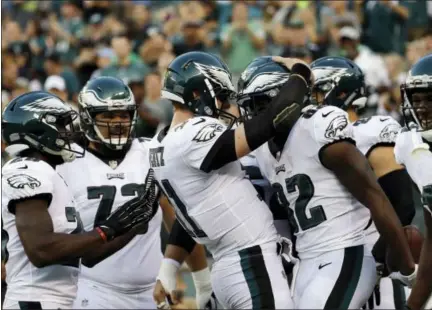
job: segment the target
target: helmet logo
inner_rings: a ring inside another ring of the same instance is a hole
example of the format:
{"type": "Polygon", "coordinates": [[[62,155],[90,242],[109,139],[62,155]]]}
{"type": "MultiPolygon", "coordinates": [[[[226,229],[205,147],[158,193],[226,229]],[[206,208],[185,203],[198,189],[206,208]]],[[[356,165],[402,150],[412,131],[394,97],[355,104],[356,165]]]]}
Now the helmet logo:
{"type": "Polygon", "coordinates": [[[41,112],[66,112],[70,110],[71,109],[67,106],[61,101],[55,97],[44,97],[46,98],[41,98],[21,107],[21,109],[26,110],[24,111],[41,112]]]}
{"type": "Polygon", "coordinates": [[[198,63],[194,63],[195,67],[207,78],[214,83],[219,85],[223,88],[228,90],[235,91],[234,85],[233,85],[230,73],[229,73],[223,69],[213,66],[209,66],[202,64],[198,63]]]}
{"type": "Polygon", "coordinates": [[[248,86],[239,93],[242,94],[248,94],[262,91],[280,86],[284,84],[289,78],[290,74],[286,73],[276,72],[267,72],[258,75],[254,78],[248,86]]]}

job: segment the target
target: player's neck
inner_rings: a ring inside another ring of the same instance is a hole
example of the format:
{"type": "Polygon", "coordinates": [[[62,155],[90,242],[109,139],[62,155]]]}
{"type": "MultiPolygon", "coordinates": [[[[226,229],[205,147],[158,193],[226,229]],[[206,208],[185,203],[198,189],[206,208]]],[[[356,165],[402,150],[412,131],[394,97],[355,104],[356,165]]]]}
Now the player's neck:
{"type": "Polygon", "coordinates": [[[171,128],[173,128],[177,125],[183,123],[189,119],[194,117],[193,113],[187,110],[183,109],[175,109],[172,120],[171,124],[171,128]]]}
{"type": "Polygon", "coordinates": [[[350,109],[347,110],[347,111],[349,118],[350,122],[354,122],[358,120],[359,119],[358,115],[354,110],[350,109]]]}

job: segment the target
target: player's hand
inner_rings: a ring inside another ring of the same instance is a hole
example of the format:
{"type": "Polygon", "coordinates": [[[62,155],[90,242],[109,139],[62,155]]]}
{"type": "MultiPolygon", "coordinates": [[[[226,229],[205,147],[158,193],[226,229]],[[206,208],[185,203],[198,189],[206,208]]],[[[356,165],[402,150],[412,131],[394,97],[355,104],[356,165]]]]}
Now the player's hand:
{"type": "Polygon", "coordinates": [[[409,129],[405,128],[401,129],[396,139],[396,144],[394,149],[395,157],[396,161],[400,164],[404,164],[409,157],[414,154],[417,150],[424,149],[429,149],[429,147],[423,140],[420,132],[417,125],[413,123],[408,124],[409,129]]]}
{"type": "Polygon", "coordinates": [[[294,249],[294,246],[291,240],[287,238],[283,237],[281,237],[282,249],[281,255],[285,260],[286,261],[294,265],[296,265],[299,261],[299,259],[295,257],[293,253],[294,249]]]}
{"type": "Polygon", "coordinates": [[[404,275],[399,272],[394,272],[390,273],[389,278],[393,279],[394,280],[398,280],[404,285],[409,287],[410,288],[414,285],[416,278],[417,274],[418,266],[416,263],[414,271],[412,274],[408,275],[404,275]]]}
{"type": "MultiPolygon", "coordinates": [[[[297,58],[292,58],[277,56],[273,56],[272,59],[274,61],[281,64],[290,70],[292,70],[293,66],[298,63],[301,64],[302,64],[311,70],[309,64],[302,60],[297,58]]],[[[312,86],[313,84],[315,79],[312,72],[311,71],[310,79],[311,80],[307,82],[311,84],[312,86]]]]}
{"type": "Polygon", "coordinates": [[[172,305],[178,304],[182,298],[182,292],[176,289],[177,283],[177,272],[181,264],[172,259],[164,258],[162,261],[158,276],[157,277],[157,282],[153,294],[154,299],[158,308],[163,309],[169,309],[171,304],[172,305]]]}
{"type": "Polygon", "coordinates": [[[152,169],[150,169],[145,181],[145,188],[142,194],[137,197],[130,200],[125,203],[112,213],[110,215],[107,219],[97,226],[105,233],[108,241],[113,239],[116,237],[124,234],[132,229],[144,226],[151,220],[157,211],[158,207],[157,201],[158,199],[158,191],[156,183],[154,179],[154,173],[152,169]]]}

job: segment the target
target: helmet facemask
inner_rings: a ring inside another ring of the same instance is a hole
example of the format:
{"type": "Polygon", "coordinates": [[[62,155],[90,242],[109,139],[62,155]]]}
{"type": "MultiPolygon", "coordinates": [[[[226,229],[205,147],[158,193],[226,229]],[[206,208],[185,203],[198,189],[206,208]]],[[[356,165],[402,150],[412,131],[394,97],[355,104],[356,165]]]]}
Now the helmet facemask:
{"type": "Polygon", "coordinates": [[[429,141],[432,141],[432,78],[428,81],[408,79],[407,83],[401,86],[401,90],[403,101],[403,105],[402,109],[404,118],[407,124],[411,122],[415,122],[419,128],[424,138],[429,141]]]}
{"type": "Polygon", "coordinates": [[[83,109],[80,114],[81,120],[87,139],[92,142],[101,143],[110,149],[115,150],[121,150],[130,144],[134,136],[134,132],[136,121],[136,107],[135,106],[128,106],[123,109],[110,109],[110,107],[103,107],[83,109]]]}
{"type": "Polygon", "coordinates": [[[265,90],[267,91],[240,95],[237,100],[238,105],[242,108],[242,117],[245,119],[249,119],[253,117],[258,115],[268,108],[268,106],[274,97],[276,97],[280,90],[277,86],[276,88],[265,90]]]}
{"type": "Polygon", "coordinates": [[[342,109],[346,110],[352,106],[355,110],[364,108],[367,101],[365,85],[357,85],[347,84],[347,81],[342,81],[342,78],[346,76],[350,76],[345,68],[319,67],[312,68],[312,71],[316,78],[314,86],[313,85],[311,100],[312,104],[321,105],[329,105],[336,106],[342,109]]]}
{"type": "Polygon", "coordinates": [[[199,90],[193,90],[195,98],[191,105],[195,107],[195,114],[217,118],[220,120],[230,128],[238,121],[238,117],[229,111],[235,108],[238,108],[236,102],[236,94],[233,90],[224,89],[218,85],[215,85],[206,78],[204,81],[207,89],[199,90]]]}

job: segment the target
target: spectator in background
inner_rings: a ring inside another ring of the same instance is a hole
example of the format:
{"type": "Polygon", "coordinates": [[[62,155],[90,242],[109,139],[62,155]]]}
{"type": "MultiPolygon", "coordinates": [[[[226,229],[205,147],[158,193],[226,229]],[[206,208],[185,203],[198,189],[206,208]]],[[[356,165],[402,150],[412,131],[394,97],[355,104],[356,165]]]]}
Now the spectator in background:
{"type": "Polygon", "coordinates": [[[107,68],[113,61],[115,57],[115,54],[112,48],[101,48],[97,50],[96,55],[96,62],[97,68],[92,74],[90,78],[91,79],[97,77],[101,75],[103,69],[107,68]]]}
{"type": "Polygon", "coordinates": [[[176,56],[189,52],[194,51],[205,51],[206,47],[204,43],[204,37],[206,34],[201,28],[205,24],[201,21],[187,21],[182,26],[182,35],[178,39],[174,41],[173,46],[173,51],[176,56]]]}
{"type": "Polygon", "coordinates": [[[248,21],[248,7],[246,3],[242,2],[233,2],[232,18],[231,23],[223,27],[221,35],[222,47],[223,54],[228,66],[235,77],[238,77],[250,61],[257,57],[263,53],[266,37],[263,25],[260,21],[248,21]]]}
{"type": "Polygon", "coordinates": [[[96,71],[98,68],[96,61],[97,61],[97,57],[93,42],[85,40],[80,43],[80,48],[78,57],[74,60],[74,67],[77,74],[78,80],[79,78],[80,85],[85,85],[86,83],[91,77],[94,71],[96,71]]]}
{"type": "Polygon", "coordinates": [[[364,22],[363,26],[364,42],[373,52],[386,54],[394,51],[403,54],[404,44],[406,40],[406,36],[401,28],[406,20],[409,18],[409,13],[408,9],[400,5],[398,1],[384,0],[376,0],[372,1],[363,2],[365,6],[364,9],[364,22]]]}
{"type": "Polygon", "coordinates": [[[121,79],[127,82],[130,80],[143,80],[145,75],[149,72],[149,69],[140,58],[139,56],[132,52],[132,48],[131,43],[128,37],[124,33],[116,36],[111,39],[111,46],[115,54],[115,58],[110,65],[101,70],[101,76],[113,76],[121,79]]]}
{"type": "Polygon", "coordinates": [[[61,10],[61,16],[59,20],[55,14],[50,14],[49,19],[49,24],[50,30],[56,38],[55,52],[60,56],[62,61],[70,63],[73,61],[78,52],[78,38],[83,37],[84,27],[84,23],[82,17],[82,9],[78,0],[67,0],[62,3],[61,10]]]}
{"type": "Polygon", "coordinates": [[[166,53],[161,54],[158,60],[157,69],[157,70],[159,74],[162,78],[162,80],[168,67],[172,60],[174,60],[175,56],[173,53],[169,52],[164,52],[166,53]]]}
{"type": "Polygon", "coordinates": [[[172,105],[168,100],[160,98],[160,95],[162,87],[162,79],[158,72],[152,72],[145,77],[144,86],[144,101],[139,105],[138,113],[140,117],[137,122],[137,133],[139,136],[152,137],[161,127],[169,125],[172,119],[173,113],[172,105]]]}
{"type": "Polygon", "coordinates": [[[372,52],[370,49],[360,44],[360,33],[355,27],[347,26],[341,29],[339,33],[339,40],[341,51],[341,55],[354,61],[362,70],[365,76],[365,81],[370,95],[368,99],[367,106],[370,112],[374,111],[378,105],[382,105],[389,99],[388,92],[390,89],[391,83],[385,63],[381,56],[372,52]]]}
{"type": "Polygon", "coordinates": [[[15,87],[12,91],[11,96],[12,99],[17,97],[25,93],[30,91],[29,86],[29,82],[26,78],[22,77],[18,77],[16,81],[15,87]]]}
{"type": "Polygon", "coordinates": [[[166,52],[170,52],[172,49],[172,45],[166,38],[162,32],[158,27],[155,26],[147,28],[146,38],[143,42],[139,49],[139,53],[142,59],[146,65],[152,68],[156,67],[160,55],[166,52]]]}
{"type": "Polygon", "coordinates": [[[53,54],[46,58],[45,65],[44,63],[44,68],[48,76],[51,75],[58,75],[62,77],[66,82],[66,87],[68,94],[68,100],[72,101],[77,102],[77,96],[81,86],[77,77],[75,73],[69,68],[61,64],[59,55],[53,54]]]}
{"type": "Polygon", "coordinates": [[[147,38],[149,33],[148,32],[149,28],[152,27],[151,19],[152,17],[151,12],[146,5],[142,4],[135,4],[133,8],[132,16],[133,26],[133,37],[135,41],[134,44],[134,50],[138,52],[139,48],[147,38]]]}
{"type": "MultiPolygon", "coordinates": [[[[68,100],[68,93],[67,93],[65,80],[60,76],[56,75],[52,75],[47,78],[44,84],[44,90],[57,96],[65,102],[69,101],[68,100]]],[[[77,106],[73,105],[72,104],[73,109],[77,111],[77,106]]]]}

